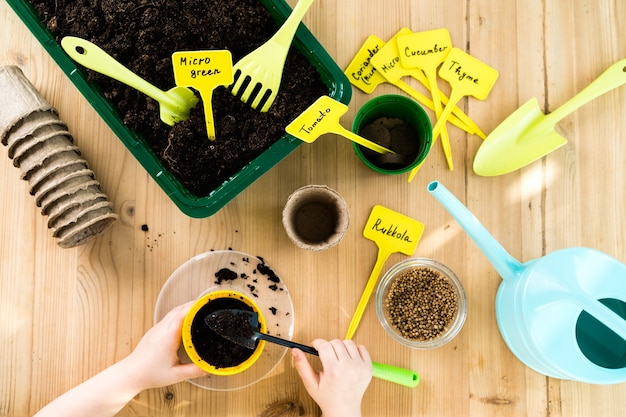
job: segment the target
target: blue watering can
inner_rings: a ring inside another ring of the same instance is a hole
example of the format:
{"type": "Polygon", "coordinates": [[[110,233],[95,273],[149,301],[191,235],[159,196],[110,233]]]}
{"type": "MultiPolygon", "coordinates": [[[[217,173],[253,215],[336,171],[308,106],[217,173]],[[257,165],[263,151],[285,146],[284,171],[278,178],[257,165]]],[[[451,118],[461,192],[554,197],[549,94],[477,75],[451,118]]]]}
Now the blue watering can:
{"type": "Polygon", "coordinates": [[[471,212],[448,190],[435,180],[428,185],[428,191],[447,209],[483,252],[502,278],[496,297],[495,307],[497,324],[505,342],[514,355],[529,367],[546,376],[595,384],[609,384],[626,382],[626,266],[615,259],[594,249],[578,247],[558,250],[540,258],[521,263],[512,257],[487,231],[471,212]]]}

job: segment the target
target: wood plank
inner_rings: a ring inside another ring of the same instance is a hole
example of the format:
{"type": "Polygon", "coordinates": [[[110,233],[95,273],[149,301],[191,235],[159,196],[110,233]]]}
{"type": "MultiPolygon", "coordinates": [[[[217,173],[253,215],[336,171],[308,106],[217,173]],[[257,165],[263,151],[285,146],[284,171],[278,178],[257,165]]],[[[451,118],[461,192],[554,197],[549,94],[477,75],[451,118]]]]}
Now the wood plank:
{"type": "MultiPolygon", "coordinates": [[[[412,184],[404,176],[377,175],[358,160],[348,139],[327,134],[312,144],[303,144],[216,214],[201,220],[184,215],[144,170],[41,47],[6,3],[0,3],[0,65],[17,64],[46,98],[58,109],[121,218],[105,235],[77,249],[59,249],[27,186],[3,150],[0,160],[2,233],[0,239],[0,416],[31,415],[61,393],[127,355],[153,323],[153,310],[161,289],[172,272],[191,257],[204,252],[229,248],[263,257],[282,277],[290,292],[295,310],[294,340],[309,344],[314,338],[342,338],[376,260],[377,246],[361,234],[373,206],[380,204],[425,223],[425,232],[414,256],[433,258],[447,265],[459,276],[468,294],[469,310],[464,328],[453,342],[430,351],[411,350],[392,341],[378,323],[372,297],[354,339],[367,346],[374,360],[416,370],[423,378],[413,390],[374,379],[363,401],[363,416],[527,416],[609,417],[623,415],[626,385],[593,385],[549,378],[530,369],[511,353],[498,332],[494,297],[502,280],[469,236],[425,189],[430,180],[438,180],[454,193],[515,258],[525,262],[564,247],[588,245],[626,262],[623,208],[626,204],[625,159],[626,88],[619,88],[597,99],[564,120],[559,126],[569,143],[541,160],[509,175],[489,178],[475,176],[471,165],[481,140],[454,127],[449,128],[455,171],[448,170],[438,141],[412,184]],[[298,249],[286,236],[281,221],[282,208],[292,191],[307,184],[325,184],[339,192],[349,204],[350,226],[340,245],[319,254],[298,249]]],[[[553,111],[626,53],[626,40],[618,31],[626,16],[624,1],[544,0],[518,1],[506,6],[498,0],[449,0],[436,4],[399,0],[347,0],[339,2],[317,1],[303,20],[343,70],[368,36],[374,34],[387,41],[403,26],[418,31],[447,27],[455,44],[500,71],[499,79],[486,100],[465,99],[459,104],[487,134],[530,97],[537,97],[543,112],[553,111]]],[[[319,415],[319,410],[304,388],[287,355],[268,377],[250,387],[232,392],[208,391],[187,383],[142,392],[118,415],[122,416],[258,415],[289,402],[305,410],[305,415],[319,415]]],[[[348,130],[359,108],[376,95],[405,94],[393,85],[380,85],[371,96],[353,87],[348,113],[340,121],[348,130]]],[[[407,256],[395,253],[386,262],[382,273],[407,256]]],[[[416,80],[405,79],[414,89],[428,93],[416,80]]],[[[441,80],[442,91],[450,88],[441,80]]]]}

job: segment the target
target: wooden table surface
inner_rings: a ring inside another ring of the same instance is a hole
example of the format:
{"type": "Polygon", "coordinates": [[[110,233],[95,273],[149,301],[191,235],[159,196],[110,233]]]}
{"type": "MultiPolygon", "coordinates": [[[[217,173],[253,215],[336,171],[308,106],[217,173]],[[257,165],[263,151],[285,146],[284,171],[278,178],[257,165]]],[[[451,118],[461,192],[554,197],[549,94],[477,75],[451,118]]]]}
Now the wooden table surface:
{"type": "MultiPolygon", "coordinates": [[[[425,351],[411,350],[389,339],[379,324],[371,301],[354,339],[367,346],[374,360],[417,370],[423,379],[415,390],[373,379],[363,401],[364,416],[617,416],[626,414],[626,384],[594,385],[549,378],[528,368],[509,351],[499,334],[494,313],[495,294],[501,280],[490,263],[447,211],[425,189],[436,178],[455,194],[516,259],[527,261],[565,247],[584,246],[597,249],[626,262],[626,139],[626,87],[596,98],[558,125],[568,144],[519,171],[496,177],[478,177],[471,167],[481,139],[449,127],[455,170],[448,171],[439,142],[411,184],[406,175],[384,176],[372,172],[356,158],[350,142],[330,134],[299,148],[212,217],[193,220],[179,211],[68,80],[5,2],[0,2],[0,65],[18,65],[38,89],[58,110],[119,214],[119,220],[104,236],[75,249],[60,249],[4,148],[0,157],[2,233],[0,239],[0,416],[30,416],[50,400],[128,354],[152,324],[156,299],[169,275],[189,258],[209,250],[230,249],[264,257],[289,287],[295,308],[295,340],[308,342],[315,338],[343,338],[376,259],[377,246],[361,234],[373,205],[379,204],[425,223],[425,230],[414,256],[433,258],[451,268],[462,280],[469,298],[468,318],[459,336],[441,348],[425,351]],[[319,254],[296,248],[287,237],[281,223],[281,210],[291,191],[308,184],[325,184],[341,193],[350,207],[350,228],[340,244],[319,254]]],[[[498,70],[499,78],[486,100],[464,99],[459,104],[487,134],[529,98],[536,96],[544,113],[552,111],[582,89],[610,65],[626,56],[626,39],[621,28],[626,22],[626,3],[621,0],[518,0],[446,0],[438,3],[401,0],[317,0],[304,21],[343,70],[370,34],[388,40],[403,26],[418,31],[448,27],[454,44],[498,70]]],[[[206,391],[186,382],[142,393],[119,414],[123,416],[255,416],[281,400],[301,404],[307,416],[320,414],[286,356],[270,376],[248,388],[231,392],[206,391]]],[[[375,95],[403,92],[386,84],[369,95],[354,89],[348,113],[340,121],[349,128],[357,110],[375,95]]],[[[385,263],[383,272],[408,256],[394,253],[385,263]]],[[[415,81],[406,79],[409,84],[425,93],[415,81]]]]}

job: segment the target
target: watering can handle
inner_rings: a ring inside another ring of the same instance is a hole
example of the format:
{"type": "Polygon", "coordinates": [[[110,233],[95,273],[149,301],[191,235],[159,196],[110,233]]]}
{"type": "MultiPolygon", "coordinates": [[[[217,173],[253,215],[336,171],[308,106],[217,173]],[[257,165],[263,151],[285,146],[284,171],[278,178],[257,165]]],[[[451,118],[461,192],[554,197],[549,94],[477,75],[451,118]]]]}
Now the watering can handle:
{"type": "Polygon", "coordinates": [[[502,246],[487,230],[471,212],[443,185],[437,181],[432,181],[428,186],[428,190],[456,220],[479,248],[491,263],[503,280],[514,279],[519,277],[524,268],[522,264],[507,252],[502,246]]]}
{"type": "Polygon", "coordinates": [[[543,123],[551,125],[555,124],[588,102],[626,83],[626,58],[616,62],[612,65],[580,92],[544,118],[543,123]]]}

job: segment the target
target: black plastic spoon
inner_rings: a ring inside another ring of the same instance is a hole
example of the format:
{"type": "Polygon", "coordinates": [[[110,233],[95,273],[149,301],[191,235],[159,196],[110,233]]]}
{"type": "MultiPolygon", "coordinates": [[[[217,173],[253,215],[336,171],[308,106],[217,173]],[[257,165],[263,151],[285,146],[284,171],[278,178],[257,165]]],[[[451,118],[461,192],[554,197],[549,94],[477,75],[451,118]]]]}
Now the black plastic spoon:
{"type": "MultiPolygon", "coordinates": [[[[290,348],[297,348],[307,353],[318,356],[317,350],[309,346],[283,339],[260,332],[259,327],[258,314],[254,312],[234,309],[216,310],[205,317],[205,322],[211,330],[228,340],[241,346],[251,349],[255,349],[258,341],[262,340],[290,348]]],[[[420,379],[418,374],[410,370],[379,363],[372,361],[372,368],[374,377],[392,382],[409,387],[414,387],[418,385],[420,379]]]]}

